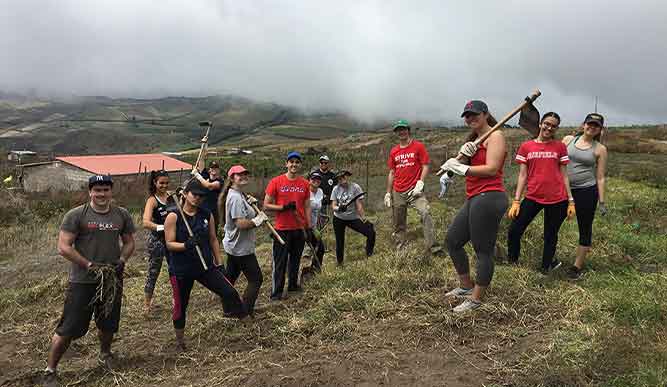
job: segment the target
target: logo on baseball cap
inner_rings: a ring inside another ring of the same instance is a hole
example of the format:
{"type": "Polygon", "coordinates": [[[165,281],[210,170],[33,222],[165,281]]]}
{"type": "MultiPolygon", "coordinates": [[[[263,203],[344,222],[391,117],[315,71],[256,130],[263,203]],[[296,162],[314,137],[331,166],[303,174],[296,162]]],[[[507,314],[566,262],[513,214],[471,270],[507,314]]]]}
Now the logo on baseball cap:
{"type": "Polygon", "coordinates": [[[483,113],[488,113],[488,107],[483,101],[479,100],[470,100],[465,104],[463,114],[462,112],[461,117],[466,117],[464,116],[468,113],[478,114],[483,113]]]}
{"type": "Polygon", "coordinates": [[[603,116],[597,113],[591,113],[586,116],[584,123],[596,123],[601,126],[604,126],[604,120],[603,116]]]}
{"type": "Polygon", "coordinates": [[[113,181],[111,176],[109,175],[94,175],[89,178],[88,183],[89,189],[96,185],[106,185],[113,186],[113,181]]]}

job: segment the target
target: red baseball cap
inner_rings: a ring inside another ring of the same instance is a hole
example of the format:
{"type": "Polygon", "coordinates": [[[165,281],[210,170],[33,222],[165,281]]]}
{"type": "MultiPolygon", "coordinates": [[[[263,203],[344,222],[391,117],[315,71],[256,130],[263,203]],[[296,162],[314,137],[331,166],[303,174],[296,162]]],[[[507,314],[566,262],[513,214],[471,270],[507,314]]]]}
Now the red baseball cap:
{"type": "Polygon", "coordinates": [[[233,165],[228,171],[228,177],[230,177],[234,174],[248,173],[250,172],[241,165],[233,165]]]}

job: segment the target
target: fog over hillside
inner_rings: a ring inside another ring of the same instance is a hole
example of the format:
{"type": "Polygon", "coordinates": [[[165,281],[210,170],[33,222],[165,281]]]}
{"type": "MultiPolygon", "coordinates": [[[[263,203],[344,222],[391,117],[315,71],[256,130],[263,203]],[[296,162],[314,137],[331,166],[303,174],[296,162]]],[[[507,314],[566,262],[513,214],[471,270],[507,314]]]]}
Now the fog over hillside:
{"type": "Polygon", "coordinates": [[[0,91],[33,92],[43,95],[105,95],[123,97],[195,96],[228,93],[310,109],[343,110],[363,119],[404,117],[459,122],[458,116],[466,99],[483,98],[500,117],[537,86],[542,90],[539,109],[558,111],[570,125],[580,121],[594,107],[594,96],[599,96],[599,111],[607,115],[610,124],[666,122],[667,76],[663,68],[667,62],[667,3],[663,0],[599,0],[427,1],[232,1],[200,0],[186,1],[116,0],[25,0],[5,2],[0,9],[0,50],[4,53],[0,73],[0,91]]]}

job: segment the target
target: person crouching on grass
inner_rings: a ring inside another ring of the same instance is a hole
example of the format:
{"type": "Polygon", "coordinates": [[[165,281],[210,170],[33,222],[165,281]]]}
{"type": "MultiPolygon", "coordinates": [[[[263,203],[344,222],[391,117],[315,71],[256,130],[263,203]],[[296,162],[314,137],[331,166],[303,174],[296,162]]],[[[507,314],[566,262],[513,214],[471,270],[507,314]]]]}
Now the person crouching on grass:
{"type": "Polygon", "coordinates": [[[267,210],[276,211],[275,222],[275,228],[285,243],[285,245],[280,244],[275,238],[273,244],[272,287],[271,296],[272,301],[282,300],[286,271],[288,279],[288,292],[297,292],[302,290],[299,284],[299,273],[301,256],[305,245],[306,236],[311,234],[310,225],[311,212],[310,207],[310,193],[308,181],[299,175],[302,164],[301,154],[297,152],[289,152],[286,161],[287,172],[272,179],[266,187],[263,208],[267,210]]]}
{"type": "Polygon", "coordinates": [[[544,208],[544,216],[543,249],[541,271],[546,274],[560,267],[561,263],[558,259],[554,259],[558,240],[558,232],[566,217],[571,219],[575,214],[574,200],[570,191],[567,169],[569,159],[566,146],[560,141],[555,136],[560,123],[560,116],[552,111],[544,114],[540,122],[540,130],[537,138],[522,143],[517,151],[515,159],[520,166],[514,198],[508,216],[512,221],[508,231],[508,262],[517,263],[520,255],[521,239],[527,227],[539,212],[544,208]],[[525,198],[521,202],[521,196],[525,188],[525,198]]]}
{"type": "Polygon", "coordinates": [[[149,231],[147,242],[148,260],[148,264],[146,280],[144,289],[145,297],[145,313],[149,314],[151,310],[154,290],[158,279],[166,252],[164,233],[164,221],[168,213],[168,204],[173,201],[167,192],[170,180],[167,172],[163,170],[151,171],[148,190],[149,196],[146,202],[143,215],[143,227],[149,231]]]}
{"type": "Polygon", "coordinates": [[[123,285],[122,277],[125,264],[135,250],[134,234],[135,228],[132,218],[126,209],[112,205],[112,190],[113,182],[111,176],[96,175],[89,178],[89,191],[90,201],[67,212],[61,225],[57,245],[59,254],[71,262],[69,273],[69,282],[62,315],[52,339],[43,380],[44,386],[57,386],[56,367],[72,341],[84,336],[88,330],[90,321],[94,314],[100,344],[99,360],[106,368],[113,368],[114,357],[110,351],[114,333],[118,332],[120,320],[123,285]],[[112,300],[95,298],[100,278],[95,274],[100,265],[110,265],[115,268],[116,284],[116,292],[112,300]],[[107,301],[112,305],[109,311],[107,301]],[[118,241],[122,241],[122,249],[118,241]]]}
{"type": "Polygon", "coordinates": [[[249,314],[253,314],[255,305],[263,279],[262,272],[255,254],[256,242],[255,228],[260,227],[268,218],[264,212],[257,213],[252,207],[249,201],[255,198],[245,198],[244,189],[248,186],[250,173],[241,165],[234,165],[227,171],[228,178],[220,198],[220,213],[225,215],[222,219],[222,225],[224,229],[223,247],[227,255],[226,276],[232,284],[236,283],[241,273],[245,275],[248,283],[243,296],[243,300],[249,314]]]}
{"type": "Polygon", "coordinates": [[[207,210],[200,207],[207,193],[207,189],[196,179],[192,179],[187,185],[183,192],[182,208],[185,220],[178,209],[174,210],[167,215],[164,226],[166,246],[170,253],[168,257],[170,279],[173,293],[173,309],[172,318],[175,331],[177,350],[182,351],[186,349],[184,337],[184,330],[186,322],[186,313],[192,288],[196,280],[201,284],[221,298],[225,316],[242,318],[247,315],[246,309],[238,293],[227,279],[220,267],[221,263],[220,249],[213,224],[213,215],[207,210]],[[189,235],[185,222],[189,224],[193,236],[189,235]],[[202,265],[201,258],[206,263],[207,269],[202,265]]]}
{"type": "Polygon", "coordinates": [[[575,136],[566,136],[563,140],[567,147],[570,162],[568,166],[568,176],[575,204],[579,235],[579,241],[576,252],[576,258],[574,264],[567,269],[568,278],[575,280],[580,278],[584,267],[585,259],[591,248],[592,242],[592,229],[595,213],[597,208],[602,216],[607,215],[607,208],[605,204],[606,184],[605,178],[608,155],[606,146],[599,142],[604,129],[604,117],[597,113],[590,113],[586,117],[581,129],[575,136]]]}
{"type": "Polygon", "coordinates": [[[494,269],[493,257],[499,226],[508,204],[503,182],[503,167],[507,149],[504,135],[499,131],[495,131],[477,147],[473,141],[487,133],[496,122],[483,101],[473,100],[466,104],[462,115],[466,125],[472,129],[467,141],[458,152],[469,158],[470,164],[466,165],[455,158],[450,158],[439,168],[466,177],[466,201],[448,228],[446,239],[447,249],[460,279],[460,286],[448,292],[445,296],[467,297],[464,302],[453,308],[453,312],[459,313],[478,308],[482,303],[482,296],[492,280],[494,269]],[[476,278],[474,283],[470,277],[469,257],[463,247],[470,241],[477,257],[476,278]]]}
{"type": "Polygon", "coordinates": [[[334,215],[333,221],[333,225],[336,241],[336,253],[337,263],[339,266],[343,265],[344,259],[345,237],[345,230],[348,227],[366,237],[366,256],[369,257],[373,254],[375,244],[376,234],[373,224],[365,219],[365,215],[364,211],[362,198],[356,196],[363,192],[359,185],[349,180],[352,175],[348,170],[342,170],[337,175],[338,185],[334,187],[331,196],[332,207],[334,215]]]}

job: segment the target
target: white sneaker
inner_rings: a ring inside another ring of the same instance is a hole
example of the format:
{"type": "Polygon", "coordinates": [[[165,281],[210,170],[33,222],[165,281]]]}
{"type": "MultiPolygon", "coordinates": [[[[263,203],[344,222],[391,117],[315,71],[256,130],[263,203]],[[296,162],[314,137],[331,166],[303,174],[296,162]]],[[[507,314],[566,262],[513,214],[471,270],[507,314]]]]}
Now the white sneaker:
{"type": "Polygon", "coordinates": [[[459,287],[456,288],[446,293],[445,292],[445,296],[450,297],[463,297],[472,295],[473,292],[473,288],[467,289],[459,287]]]}
{"type": "Polygon", "coordinates": [[[470,299],[467,299],[457,306],[453,308],[453,312],[456,313],[461,313],[479,308],[482,304],[481,302],[470,299]]]}

